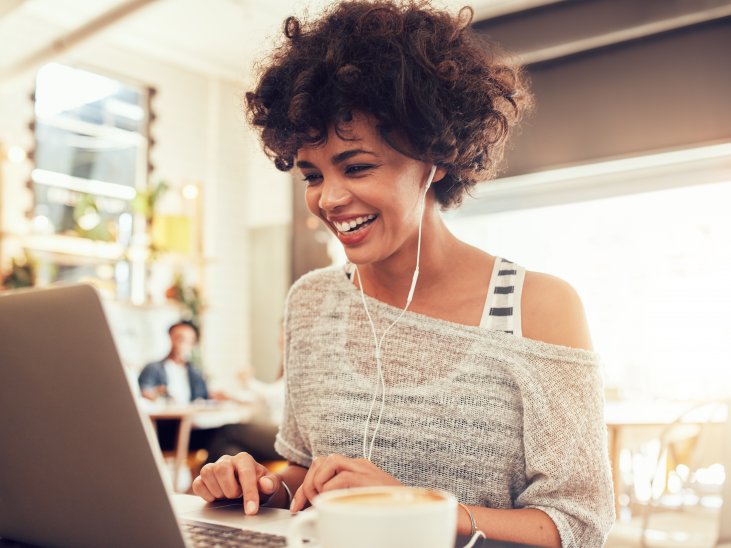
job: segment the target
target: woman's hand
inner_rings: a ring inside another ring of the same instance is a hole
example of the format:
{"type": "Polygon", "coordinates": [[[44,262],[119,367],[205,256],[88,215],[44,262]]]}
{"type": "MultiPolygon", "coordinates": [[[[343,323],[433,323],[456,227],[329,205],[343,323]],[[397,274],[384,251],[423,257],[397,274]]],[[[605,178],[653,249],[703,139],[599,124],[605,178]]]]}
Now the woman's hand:
{"type": "Polygon", "coordinates": [[[317,494],[332,490],[352,487],[379,486],[385,485],[389,486],[402,485],[397,479],[382,470],[366,459],[354,459],[335,454],[325,457],[318,457],[314,459],[301,485],[294,495],[290,511],[295,513],[304,508],[307,502],[312,500],[317,494]]]}
{"type": "Polygon", "coordinates": [[[227,455],[222,457],[215,463],[206,464],[201,470],[200,475],[192,482],[192,490],[198,496],[209,502],[219,499],[235,499],[243,496],[245,513],[249,515],[256,514],[259,508],[261,494],[267,499],[281,488],[281,478],[277,475],[271,473],[262,465],[257,463],[249,453],[242,452],[232,457],[227,455]]]}

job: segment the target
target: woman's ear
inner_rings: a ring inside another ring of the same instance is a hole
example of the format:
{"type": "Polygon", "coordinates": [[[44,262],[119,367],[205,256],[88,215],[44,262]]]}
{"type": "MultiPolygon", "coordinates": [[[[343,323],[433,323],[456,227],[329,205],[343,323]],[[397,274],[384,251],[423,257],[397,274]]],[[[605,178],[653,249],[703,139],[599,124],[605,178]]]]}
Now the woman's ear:
{"type": "Polygon", "coordinates": [[[442,180],[446,175],[447,171],[445,168],[437,166],[434,177],[432,181],[432,184],[436,183],[442,180]]]}

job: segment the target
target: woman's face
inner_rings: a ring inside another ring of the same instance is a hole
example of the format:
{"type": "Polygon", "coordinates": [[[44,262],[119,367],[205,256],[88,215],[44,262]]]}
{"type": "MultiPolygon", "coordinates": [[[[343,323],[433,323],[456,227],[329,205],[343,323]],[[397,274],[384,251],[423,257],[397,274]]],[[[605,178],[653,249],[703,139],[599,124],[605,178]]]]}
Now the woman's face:
{"type": "MultiPolygon", "coordinates": [[[[356,264],[372,264],[388,260],[403,251],[407,242],[416,238],[424,189],[431,166],[403,155],[388,145],[379,134],[373,118],[356,114],[346,128],[353,131],[346,136],[354,139],[342,140],[331,127],[326,143],[315,147],[304,147],[298,151],[297,164],[306,182],[306,203],[311,213],[322,220],[341,242],[349,260],[356,264]]],[[[441,177],[438,170],[435,181],[441,177]]]]}

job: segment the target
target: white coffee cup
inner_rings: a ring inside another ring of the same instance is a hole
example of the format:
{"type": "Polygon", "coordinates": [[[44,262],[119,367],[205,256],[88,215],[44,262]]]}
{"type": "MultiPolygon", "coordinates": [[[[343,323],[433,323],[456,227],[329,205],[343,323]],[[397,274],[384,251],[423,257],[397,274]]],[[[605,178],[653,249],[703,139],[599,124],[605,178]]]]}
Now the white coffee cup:
{"type": "Polygon", "coordinates": [[[303,548],[303,538],[310,538],[323,548],[402,548],[412,546],[423,548],[450,548],[454,546],[457,524],[457,501],[454,495],[444,491],[400,486],[388,487],[384,486],[344,489],[323,493],[312,499],[313,508],[299,515],[290,528],[288,547],[303,548]]]}

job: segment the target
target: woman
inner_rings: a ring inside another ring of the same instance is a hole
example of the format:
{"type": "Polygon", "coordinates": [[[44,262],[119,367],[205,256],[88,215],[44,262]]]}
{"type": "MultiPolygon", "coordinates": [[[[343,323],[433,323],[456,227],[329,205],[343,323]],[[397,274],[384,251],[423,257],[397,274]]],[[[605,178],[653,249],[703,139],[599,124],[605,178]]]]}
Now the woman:
{"type": "Polygon", "coordinates": [[[343,487],[405,484],[447,489],[463,503],[458,525],[461,535],[473,532],[472,520],[488,537],[545,546],[602,546],[613,520],[612,494],[603,422],[601,381],[581,302],[569,284],[551,276],[529,271],[458,241],[447,229],[438,210],[456,206],[471,187],[493,175],[509,130],[530,102],[519,71],[495,59],[468,29],[472,11],[464,10],[455,18],[420,3],[343,2],[309,25],[290,17],[285,24],[286,41],[265,65],[256,90],[246,95],[250,120],[261,133],[264,148],[281,170],[296,168],[303,174],[308,207],[342,243],[351,266],[326,268],[304,276],[292,288],[287,300],[285,366],[288,387],[285,415],[275,449],[290,462],[285,471],[273,476],[244,452],[205,466],[192,489],[206,500],[244,496],[245,512],[255,514],[260,503],[299,511],[318,493],[343,487]]]}

